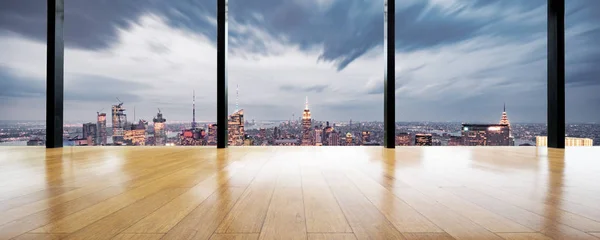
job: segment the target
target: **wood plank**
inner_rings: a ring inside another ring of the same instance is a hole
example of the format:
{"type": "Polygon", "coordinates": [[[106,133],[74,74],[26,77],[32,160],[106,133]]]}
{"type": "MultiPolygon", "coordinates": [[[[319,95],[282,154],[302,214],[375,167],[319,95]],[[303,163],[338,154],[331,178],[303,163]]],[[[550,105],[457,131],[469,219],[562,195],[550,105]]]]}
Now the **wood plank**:
{"type": "Polygon", "coordinates": [[[552,238],[550,238],[540,233],[498,233],[498,235],[507,240],[552,240],[552,238]]]}
{"type": "Polygon", "coordinates": [[[170,189],[165,189],[124,208],[95,222],[68,236],[66,239],[110,239],[160,207],[180,195],[189,189],[183,188],[172,188],[170,189]]]}
{"type": "Polygon", "coordinates": [[[398,198],[390,191],[373,180],[354,171],[347,171],[346,175],[380,212],[393,224],[396,229],[402,233],[415,232],[442,232],[444,231],[413,208],[398,198]]]}
{"type": "Polygon", "coordinates": [[[235,170],[233,171],[220,171],[208,179],[200,183],[183,194],[173,200],[124,231],[126,233],[166,233],[187,215],[210,196],[217,191],[220,186],[226,183],[230,176],[235,174],[235,170]]]}
{"type": "Polygon", "coordinates": [[[356,240],[356,236],[352,233],[308,233],[308,240],[356,240]]]}
{"type": "Polygon", "coordinates": [[[180,174],[176,173],[169,175],[170,177],[166,179],[158,179],[140,187],[133,189],[122,194],[70,215],[60,220],[54,221],[47,225],[32,231],[35,233],[72,233],[125,207],[150,195],[168,187],[180,186],[182,181],[187,184],[200,182],[210,176],[204,171],[199,171],[196,176],[188,172],[180,174]]]}
{"type": "Polygon", "coordinates": [[[27,233],[29,234],[24,234],[17,237],[18,238],[13,238],[13,240],[60,240],[65,238],[68,236],[65,234],[43,234],[27,233]]]}
{"type": "Polygon", "coordinates": [[[260,233],[276,183],[279,169],[274,162],[268,162],[261,170],[240,198],[231,211],[226,217],[216,231],[216,233],[260,233]]]}
{"type": "MultiPolygon", "coordinates": [[[[446,190],[450,191],[459,196],[507,218],[519,223],[525,226],[540,232],[553,238],[570,239],[595,239],[592,236],[574,228],[561,224],[554,220],[536,214],[526,210],[507,203],[503,201],[481,193],[475,190],[462,187],[464,188],[449,188],[446,190]]],[[[553,211],[555,209],[548,209],[549,211],[553,211]]]]}
{"type": "Polygon", "coordinates": [[[212,240],[254,240],[258,239],[259,235],[258,233],[253,233],[255,234],[215,234],[209,239],[212,240]]]}
{"type": "Polygon", "coordinates": [[[307,232],[316,232],[320,233],[335,232],[353,232],[334,196],[321,173],[315,166],[302,168],[302,185],[305,208],[306,223],[307,227],[307,232]]]}
{"type": "Polygon", "coordinates": [[[461,239],[500,239],[498,236],[477,224],[457,213],[440,204],[434,199],[427,197],[418,191],[413,189],[402,188],[394,189],[394,194],[418,211],[454,238],[461,239]]]}
{"type": "Polygon", "coordinates": [[[450,235],[447,233],[403,233],[406,239],[411,240],[453,240],[456,238],[454,238],[450,235]]]}
{"type": "Polygon", "coordinates": [[[51,198],[65,193],[77,189],[70,187],[71,188],[57,187],[52,187],[37,192],[18,197],[13,198],[6,200],[0,202],[0,212],[2,212],[21,206],[38,201],[51,198]]]}
{"type": "Polygon", "coordinates": [[[118,187],[110,187],[101,191],[67,202],[19,219],[0,226],[0,239],[8,239],[28,232],[68,216],[72,214],[97,204],[120,194],[126,191],[126,189],[118,187]]]}
{"type": "Polygon", "coordinates": [[[343,173],[328,171],[324,173],[325,178],[349,223],[354,233],[358,239],[405,239],[383,215],[378,210],[349,180],[343,173]]]}
{"type": "Polygon", "coordinates": [[[260,234],[260,239],[293,239],[306,240],[306,227],[303,202],[302,191],[301,187],[277,187],[274,192],[266,217],[265,221],[260,234]]]}
{"type": "Polygon", "coordinates": [[[201,204],[183,219],[165,235],[164,239],[196,239],[198,240],[209,239],[223,220],[233,207],[246,188],[234,187],[228,188],[222,187],[201,204]]]}
{"type": "Polygon", "coordinates": [[[132,233],[134,234],[128,233],[122,233],[111,239],[114,240],[158,240],[162,238],[163,236],[163,234],[140,234],[132,233]]]}

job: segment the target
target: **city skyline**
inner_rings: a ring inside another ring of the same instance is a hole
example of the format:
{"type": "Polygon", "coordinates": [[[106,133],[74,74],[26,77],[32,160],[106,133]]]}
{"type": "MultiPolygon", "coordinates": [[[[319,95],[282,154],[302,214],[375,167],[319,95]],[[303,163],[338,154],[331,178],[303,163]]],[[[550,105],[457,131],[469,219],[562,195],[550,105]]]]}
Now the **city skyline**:
{"type": "MultiPolygon", "coordinates": [[[[406,0],[397,2],[397,121],[468,122],[492,122],[498,105],[507,102],[514,122],[529,123],[546,123],[545,68],[545,1],[426,1],[406,0]]],[[[252,1],[230,1],[229,92],[238,86],[243,92],[239,100],[246,113],[246,119],[285,120],[290,118],[291,112],[306,95],[311,98],[313,118],[335,121],[383,121],[382,79],[383,75],[383,1],[256,0],[252,1]]],[[[67,4],[65,22],[65,121],[91,122],[97,109],[111,107],[116,96],[136,108],[138,115],[150,120],[158,106],[171,121],[189,121],[189,89],[197,89],[197,121],[216,121],[215,8],[214,1],[174,1],[137,4],[125,2],[79,1],[67,4]]],[[[0,47],[0,87],[1,111],[13,113],[0,116],[1,120],[43,120],[45,107],[45,9],[40,0],[2,1],[0,5],[0,47]]],[[[600,2],[591,0],[567,1],[567,110],[567,123],[600,122],[600,112],[593,109],[600,101],[595,93],[600,91],[600,74],[595,66],[600,55],[600,46],[591,40],[598,38],[600,2]]],[[[229,108],[233,109],[235,100],[230,93],[229,108]]]]}

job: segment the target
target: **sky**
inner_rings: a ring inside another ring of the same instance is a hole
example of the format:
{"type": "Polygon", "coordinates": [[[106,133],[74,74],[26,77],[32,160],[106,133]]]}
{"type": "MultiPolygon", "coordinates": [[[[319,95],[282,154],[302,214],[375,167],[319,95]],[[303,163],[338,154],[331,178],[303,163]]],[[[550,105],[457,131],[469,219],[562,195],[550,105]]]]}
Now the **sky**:
{"type": "MultiPolygon", "coordinates": [[[[230,113],[236,109],[236,94],[239,106],[245,110],[246,120],[283,120],[301,116],[307,96],[313,119],[333,121],[383,121],[384,26],[383,0],[229,0],[228,96],[230,113]]],[[[546,97],[547,51],[546,0],[396,0],[396,120],[404,121],[498,122],[505,102],[511,122],[546,123],[546,97]]],[[[110,106],[120,99],[127,109],[128,119],[152,119],[160,108],[167,121],[192,121],[192,91],[196,92],[196,120],[216,122],[216,0],[65,0],[65,121],[94,121],[97,110],[110,113],[110,106]]],[[[46,0],[1,0],[0,5],[0,110],[0,120],[43,120],[45,116],[45,68],[46,0]]],[[[571,0],[567,2],[566,39],[567,122],[600,122],[600,67],[600,0],[571,0]]]]}

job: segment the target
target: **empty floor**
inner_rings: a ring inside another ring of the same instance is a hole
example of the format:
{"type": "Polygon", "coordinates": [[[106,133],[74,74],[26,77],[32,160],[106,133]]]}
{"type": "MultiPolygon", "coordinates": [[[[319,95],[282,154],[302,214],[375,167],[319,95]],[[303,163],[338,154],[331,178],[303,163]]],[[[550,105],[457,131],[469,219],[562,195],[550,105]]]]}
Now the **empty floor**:
{"type": "Polygon", "coordinates": [[[405,147],[389,151],[380,147],[234,147],[228,149],[173,147],[73,147],[49,150],[31,147],[0,147],[0,239],[316,239],[600,239],[600,148],[571,148],[560,150],[530,147],[405,147]]]}

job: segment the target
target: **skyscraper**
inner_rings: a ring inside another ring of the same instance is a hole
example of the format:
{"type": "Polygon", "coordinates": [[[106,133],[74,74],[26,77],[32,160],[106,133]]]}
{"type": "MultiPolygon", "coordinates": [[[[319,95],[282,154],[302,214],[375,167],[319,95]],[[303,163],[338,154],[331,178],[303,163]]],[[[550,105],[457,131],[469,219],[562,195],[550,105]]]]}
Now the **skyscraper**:
{"type": "Polygon", "coordinates": [[[363,131],[362,133],[362,137],[361,141],[362,140],[361,144],[364,145],[369,144],[371,140],[370,141],[371,132],[369,131],[363,131]]]}
{"type": "Polygon", "coordinates": [[[431,146],[433,145],[433,141],[432,136],[431,134],[415,134],[415,146],[431,146]]]}
{"type": "Polygon", "coordinates": [[[412,144],[412,138],[410,134],[411,133],[398,133],[396,136],[395,143],[396,141],[396,146],[411,146],[412,144]]]}
{"type": "Polygon", "coordinates": [[[329,137],[329,146],[341,146],[342,144],[340,137],[340,133],[334,129],[330,132],[329,137]]]}
{"type": "Polygon", "coordinates": [[[89,146],[93,146],[98,144],[96,143],[97,137],[97,124],[91,123],[87,123],[83,124],[83,138],[87,140],[87,145],[89,146]]]}
{"type": "Polygon", "coordinates": [[[124,131],[126,127],[127,122],[127,118],[125,113],[125,107],[124,109],[123,104],[122,102],[116,105],[112,105],[112,124],[113,134],[112,136],[113,140],[113,144],[118,145],[122,145],[124,140],[123,135],[124,137],[124,131]]]}
{"type": "Polygon", "coordinates": [[[507,125],[510,129],[510,123],[507,116],[506,109],[506,104],[504,104],[503,112],[502,115],[501,119],[499,123],[501,125],[507,125]]]}
{"type": "Polygon", "coordinates": [[[508,125],[500,124],[462,124],[462,138],[464,146],[510,146],[510,129],[508,125]]]}
{"type": "Polygon", "coordinates": [[[97,112],[97,131],[98,131],[96,143],[98,145],[103,145],[103,146],[107,144],[107,140],[106,123],[106,113],[101,113],[97,112]]]}
{"type": "Polygon", "coordinates": [[[346,135],[346,140],[345,138],[346,142],[345,141],[346,145],[347,146],[354,146],[353,140],[353,136],[349,131],[346,135]]]}
{"type": "Polygon", "coordinates": [[[128,144],[126,145],[144,146],[146,141],[146,130],[148,123],[147,121],[143,120],[139,120],[138,124],[132,123],[130,126],[129,124],[125,130],[124,129],[123,143],[128,144]]]}
{"type": "Polygon", "coordinates": [[[311,134],[312,136],[311,125],[312,125],[311,114],[308,105],[308,97],[306,97],[305,110],[304,108],[302,119],[302,140],[301,145],[304,146],[309,146],[314,145],[312,139],[313,141],[311,134]]]}
{"type": "Polygon", "coordinates": [[[245,110],[241,109],[235,112],[229,116],[228,123],[228,144],[231,146],[242,146],[244,143],[244,111],[245,110]]]}
{"type": "Polygon", "coordinates": [[[322,138],[323,134],[323,130],[322,126],[315,126],[314,133],[315,140],[314,141],[316,146],[321,146],[323,145],[322,138]]]}
{"type": "Polygon", "coordinates": [[[207,145],[216,145],[217,143],[217,124],[209,124],[208,126],[208,130],[207,145]]]}
{"type": "Polygon", "coordinates": [[[158,146],[164,146],[166,143],[167,138],[165,126],[166,119],[163,116],[159,108],[159,111],[156,116],[153,120],[154,126],[154,133],[155,145],[158,146]]]}

